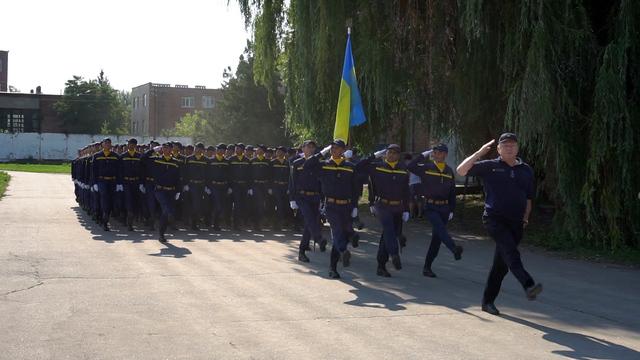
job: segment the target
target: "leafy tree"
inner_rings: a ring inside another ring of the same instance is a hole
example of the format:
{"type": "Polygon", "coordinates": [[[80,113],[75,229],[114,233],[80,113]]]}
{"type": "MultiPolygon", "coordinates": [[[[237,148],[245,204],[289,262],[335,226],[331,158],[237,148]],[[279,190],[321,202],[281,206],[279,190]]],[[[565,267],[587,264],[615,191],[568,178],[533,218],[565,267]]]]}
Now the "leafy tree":
{"type": "Polygon", "coordinates": [[[162,135],[164,136],[191,137],[196,142],[205,141],[204,131],[207,123],[211,119],[210,114],[202,111],[196,111],[193,113],[189,113],[179,119],[174,128],[163,130],[162,135]]]}

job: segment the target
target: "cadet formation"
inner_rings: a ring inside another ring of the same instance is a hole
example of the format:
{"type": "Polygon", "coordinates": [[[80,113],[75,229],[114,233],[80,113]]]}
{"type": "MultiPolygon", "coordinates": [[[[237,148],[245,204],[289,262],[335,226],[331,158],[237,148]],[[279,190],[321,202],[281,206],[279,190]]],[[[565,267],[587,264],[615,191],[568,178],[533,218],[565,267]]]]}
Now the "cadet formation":
{"type": "MultiPolygon", "coordinates": [[[[359,246],[358,230],[363,226],[358,213],[358,204],[367,183],[369,209],[382,227],[377,256],[377,276],[391,277],[387,264],[398,270],[402,269],[401,248],[407,244],[402,225],[417,214],[426,217],[432,226],[431,240],[425,259],[422,275],[433,278],[437,276],[433,268],[442,243],[457,261],[462,258],[463,248],[448,234],[447,223],[453,219],[456,202],[454,170],[444,162],[449,150],[445,144],[439,144],[414,157],[403,155],[400,146],[392,144],[373,154],[358,159],[342,140],[337,139],[321,149],[315,141],[305,140],[299,148],[253,146],[240,143],[209,146],[200,143],[184,146],[178,142],[139,144],[133,137],[124,145],[114,145],[107,139],[81,148],[72,164],[72,175],[77,203],[105,231],[110,231],[110,224],[116,219],[124,224],[129,232],[139,228],[158,232],[159,242],[166,243],[166,230],[184,227],[197,232],[203,227],[215,230],[254,231],[291,229],[303,232],[298,254],[299,262],[310,262],[306,252],[317,246],[322,253],[330,246],[328,278],[340,279],[339,266],[350,267],[352,254],[349,249],[359,246]],[[323,222],[330,226],[330,243],[322,234],[323,222]]],[[[498,140],[498,159],[479,160],[491,150],[493,140],[463,161],[457,169],[459,175],[480,177],[485,187],[485,209],[482,222],[497,245],[482,301],[482,310],[495,315],[500,314],[494,304],[504,277],[510,270],[521,284],[528,299],[533,300],[543,289],[525,269],[517,249],[530,215],[534,179],[532,168],[517,157],[518,146],[516,134],[505,133],[498,140]]]]}

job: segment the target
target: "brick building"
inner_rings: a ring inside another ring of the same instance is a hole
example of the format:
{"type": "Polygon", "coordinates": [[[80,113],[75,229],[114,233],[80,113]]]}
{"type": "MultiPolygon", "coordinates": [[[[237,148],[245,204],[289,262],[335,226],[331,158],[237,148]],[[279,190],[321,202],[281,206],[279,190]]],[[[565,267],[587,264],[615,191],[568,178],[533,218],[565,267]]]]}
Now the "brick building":
{"type": "Polygon", "coordinates": [[[198,111],[211,111],[216,105],[217,101],[221,99],[222,94],[220,89],[208,89],[202,85],[191,88],[185,85],[176,85],[172,87],[168,84],[147,83],[133,88],[131,94],[132,100],[131,131],[132,135],[157,137],[161,135],[163,130],[174,128],[177,121],[186,114],[198,111]]]}
{"type": "Polygon", "coordinates": [[[63,121],[53,107],[56,102],[62,99],[62,95],[50,95],[40,94],[39,89],[34,93],[12,93],[0,92],[0,133],[11,133],[34,132],[40,133],[47,132],[58,132],[62,133],[66,132],[64,126],[63,121]]]}

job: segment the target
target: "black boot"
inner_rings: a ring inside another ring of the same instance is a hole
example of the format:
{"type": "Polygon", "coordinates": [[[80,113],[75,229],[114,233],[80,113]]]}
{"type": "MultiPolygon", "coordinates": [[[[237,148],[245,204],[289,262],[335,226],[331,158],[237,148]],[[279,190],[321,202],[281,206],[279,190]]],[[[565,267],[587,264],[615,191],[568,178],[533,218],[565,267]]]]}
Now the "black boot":
{"type": "Polygon", "coordinates": [[[395,269],[397,270],[401,270],[402,268],[401,260],[399,255],[392,255],[391,258],[392,263],[395,269]]]}
{"type": "Polygon", "coordinates": [[[304,250],[303,250],[299,252],[298,260],[301,262],[305,263],[309,263],[310,261],[308,257],[306,255],[304,250]]]}
{"type": "Polygon", "coordinates": [[[354,232],[354,233],[351,238],[351,244],[353,248],[355,248],[359,247],[359,244],[360,236],[358,232],[354,232]]]}
{"type": "Polygon", "coordinates": [[[432,271],[430,267],[424,267],[423,270],[423,275],[426,277],[436,278],[437,277],[435,273],[432,271]]]}
{"type": "Polygon", "coordinates": [[[327,240],[323,238],[321,238],[319,246],[321,252],[325,252],[327,247],[327,240]]]}
{"type": "Polygon", "coordinates": [[[377,274],[378,276],[387,277],[391,277],[391,275],[387,270],[385,265],[380,265],[379,263],[377,270],[377,274]]]}
{"type": "Polygon", "coordinates": [[[456,245],[454,251],[454,259],[457,260],[461,260],[463,251],[463,247],[458,245],[456,245]]]}
{"type": "Polygon", "coordinates": [[[343,265],[344,267],[348,267],[350,266],[350,262],[351,254],[349,250],[345,250],[343,254],[342,255],[342,259],[343,265]]]}
{"type": "Polygon", "coordinates": [[[483,303],[482,306],[482,311],[486,312],[492,315],[496,316],[500,315],[500,313],[493,303],[483,303]]]}

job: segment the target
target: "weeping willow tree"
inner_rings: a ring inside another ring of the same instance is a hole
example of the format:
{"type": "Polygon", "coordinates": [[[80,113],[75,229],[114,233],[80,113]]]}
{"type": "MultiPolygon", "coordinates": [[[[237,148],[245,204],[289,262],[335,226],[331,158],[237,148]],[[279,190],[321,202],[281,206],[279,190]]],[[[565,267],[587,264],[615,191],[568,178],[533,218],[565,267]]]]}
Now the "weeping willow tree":
{"type": "Polygon", "coordinates": [[[554,238],[566,246],[587,246],[607,250],[640,247],[640,156],[639,83],[640,2],[629,0],[604,1],[586,0],[546,1],[542,0],[388,1],[291,0],[287,7],[282,0],[239,0],[241,8],[256,43],[255,79],[273,92],[286,88],[286,124],[290,132],[301,137],[313,136],[322,141],[328,141],[333,127],[347,26],[353,26],[353,50],[368,122],[354,131],[354,140],[366,148],[381,139],[380,135],[395,131],[403,143],[413,121],[423,124],[432,136],[454,135],[463,151],[468,152],[507,129],[520,134],[523,156],[537,169],[538,196],[555,204],[554,238]],[[275,72],[282,74],[283,84],[273,82],[275,72]]]}

